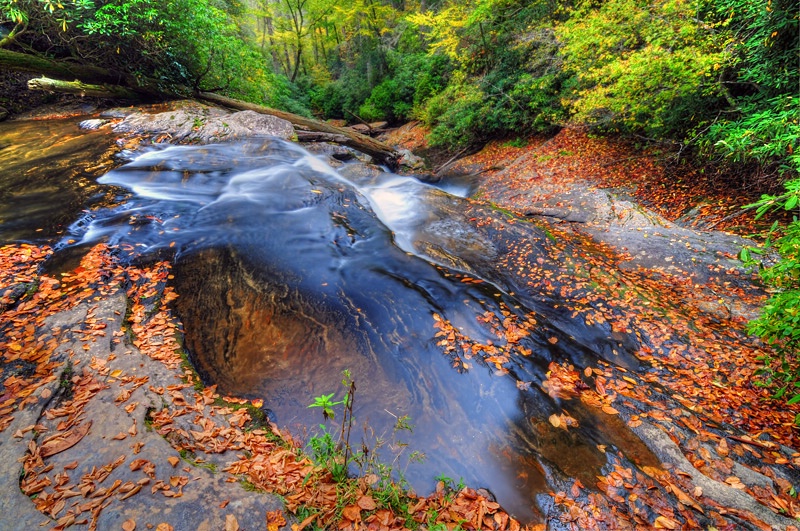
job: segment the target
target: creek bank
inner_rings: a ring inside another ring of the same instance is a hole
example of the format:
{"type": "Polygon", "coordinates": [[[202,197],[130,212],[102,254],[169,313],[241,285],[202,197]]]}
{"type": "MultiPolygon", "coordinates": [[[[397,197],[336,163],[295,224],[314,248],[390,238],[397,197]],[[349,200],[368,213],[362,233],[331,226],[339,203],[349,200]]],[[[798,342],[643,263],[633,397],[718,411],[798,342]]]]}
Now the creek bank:
{"type": "MultiPolygon", "coordinates": [[[[600,350],[602,359],[555,360],[541,385],[559,399],[567,418],[584,420],[583,407],[608,416],[608,423],[626,433],[625,423],[663,459],[664,470],[654,470],[648,460],[612,447],[591,451],[606,461],[597,486],[565,477],[555,478],[564,491],[554,493],[545,519],[552,528],[608,526],[730,525],[753,530],[764,525],[789,529],[790,521],[775,514],[775,499],[791,508],[790,491],[798,455],[755,430],[748,420],[749,403],[763,397],[746,386],[748,367],[707,364],[709,356],[724,360],[726,347],[751,348],[744,360],[752,360],[758,349],[739,334],[742,322],[701,310],[692,300],[693,285],[677,282],[670,270],[654,281],[644,267],[620,267],[628,258],[586,239],[552,217],[522,216],[475,199],[468,206],[433,191],[438,197],[439,218],[419,220],[424,232],[419,251],[438,262],[490,281],[530,303],[560,301],[565,329],[564,342],[569,334],[585,338],[587,349],[600,350]],[[669,380],[672,359],[678,346],[686,348],[685,355],[699,363],[688,369],[705,370],[724,388],[719,395],[704,395],[683,380],[669,380]],[[739,386],[748,393],[719,411],[727,393],[738,393],[739,386]],[[455,241],[443,237],[455,233],[464,236],[455,241]],[[641,359],[623,356],[635,350],[641,359]],[[727,496],[731,488],[746,493],[727,496]],[[743,432],[728,424],[731,420],[747,432],[743,432]],[[655,353],[647,360],[646,348],[655,353]]],[[[153,447],[173,458],[176,446],[213,444],[201,434],[215,429],[203,419],[211,415],[203,393],[196,393],[180,379],[179,360],[170,359],[171,375],[166,382],[154,381],[152,395],[137,397],[142,406],[151,400],[169,407],[156,428],[171,444],[153,447]],[[202,407],[203,413],[194,417],[180,411],[202,407]]],[[[132,394],[118,403],[115,399],[137,382],[124,377],[159,370],[155,367],[119,365],[135,350],[100,343],[101,354],[89,359],[90,369],[115,390],[106,394],[106,408],[113,394],[115,408],[132,405],[132,394]]],[[[80,451],[79,447],[106,443],[111,433],[137,438],[144,422],[139,404],[110,431],[90,429],[81,441],[63,453],[80,451]]],[[[119,306],[65,317],[70,329],[81,328],[115,337],[119,306]],[[106,322],[105,329],[86,326],[106,322]]],[[[157,492],[190,492],[194,488],[213,495],[215,487],[203,491],[206,479],[192,483],[193,472],[150,478],[152,490],[160,478],[168,489],[156,489],[154,504],[183,499],[157,492]]],[[[556,424],[537,422],[520,436],[541,444],[556,424]]],[[[67,459],[62,470],[39,471],[51,478],[48,488],[70,474],[67,459]]],[[[231,411],[218,429],[235,428],[242,418],[231,411]]],[[[156,471],[171,471],[172,464],[158,461],[156,471]]],[[[453,330],[460,347],[471,344],[453,330]]],[[[156,328],[153,346],[165,340],[156,328]]],[[[121,476],[116,491],[133,479],[121,476]]],[[[23,438],[34,430],[25,430],[35,419],[21,428],[23,438]]],[[[130,468],[132,456],[127,454],[122,464],[130,468]]],[[[93,334],[84,335],[90,352],[93,334]]],[[[213,513],[217,523],[228,514],[213,513]]],[[[114,495],[98,498],[116,503],[114,495]]],[[[786,423],[786,418],[774,417],[776,423],[786,423]]],[[[110,474],[117,474],[122,465],[116,465],[110,474]]],[[[791,435],[780,439],[792,445],[791,435]]],[[[158,319],[144,321],[158,327],[158,319]]],[[[132,504],[136,496],[121,501],[132,504]]]]}
{"type": "MultiPolygon", "coordinates": [[[[754,243],[737,233],[697,229],[698,220],[691,215],[705,210],[708,203],[719,203],[716,198],[698,197],[690,212],[674,212],[670,218],[644,206],[629,193],[650,180],[649,174],[664,173],[654,157],[634,150],[625,143],[591,137],[583,130],[567,128],[552,138],[532,138],[524,148],[513,148],[494,141],[479,153],[462,157],[445,164],[433,178],[437,183],[470,174],[477,184],[472,198],[492,203],[519,216],[544,220],[561,228],[587,235],[600,244],[611,247],[620,258],[620,267],[631,270],[644,269],[652,277],[679,278],[692,283],[700,290],[704,308],[719,317],[755,318],[765,295],[757,276],[743,267],[737,257],[741,249],[754,243]],[[603,183],[608,181],[621,182],[623,186],[611,187],[603,183]],[[736,292],[732,294],[725,286],[732,286],[736,292]],[[743,298],[740,289],[748,294],[743,298]]],[[[388,135],[387,140],[409,149],[426,151],[425,128],[417,123],[409,123],[388,135]]],[[[685,185],[677,186],[677,191],[664,190],[664,196],[688,192],[685,185]]]]}

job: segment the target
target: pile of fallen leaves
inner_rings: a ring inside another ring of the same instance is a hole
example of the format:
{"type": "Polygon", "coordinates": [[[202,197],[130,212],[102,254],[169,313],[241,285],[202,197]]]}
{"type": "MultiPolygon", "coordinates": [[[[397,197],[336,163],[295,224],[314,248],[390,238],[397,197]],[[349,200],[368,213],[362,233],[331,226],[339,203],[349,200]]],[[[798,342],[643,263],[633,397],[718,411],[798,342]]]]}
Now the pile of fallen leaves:
{"type": "Polygon", "coordinates": [[[577,180],[589,181],[599,187],[626,191],[636,200],[670,221],[682,220],[691,226],[703,229],[727,230],[744,235],[760,233],[770,226],[773,221],[755,220],[755,210],[741,209],[760,198],[758,190],[743,189],[738,182],[712,172],[705,172],[689,165],[675,165],[673,153],[656,148],[638,149],[629,141],[613,137],[593,135],[581,128],[565,128],[552,138],[533,137],[524,148],[513,147],[500,141],[492,141],[478,153],[460,160],[457,164],[462,167],[481,166],[490,178],[501,177],[501,171],[514,162],[514,174],[503,177],[515,182],[517,190],[521,182],[550,179],[566,185],[577,180]]]}

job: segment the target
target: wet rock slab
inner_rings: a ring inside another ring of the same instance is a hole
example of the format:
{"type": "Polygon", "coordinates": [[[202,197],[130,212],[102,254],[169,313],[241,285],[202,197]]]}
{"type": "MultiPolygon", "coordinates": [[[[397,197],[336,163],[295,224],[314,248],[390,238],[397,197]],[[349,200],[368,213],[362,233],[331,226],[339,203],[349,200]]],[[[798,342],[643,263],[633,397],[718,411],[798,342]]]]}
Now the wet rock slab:
{"type": "MultiPolygon", "coordinates": [[[[82,341],[64,341],[56,354],[66,360],[71,350],[72,370],[61,376],[75,382],[76,390],[87,381],[95,380],[96,392],[88,398],[73,430],[87,432],[75,445],[43,458],[51,472],[45,474],[62,492],[66,489],[73,493],[53,519],[36,509],[38,503],[42,508],[58,506],[43,501],[52,486],[30,499],[20,491],[20,464],[38,436],[38,451],[48,447],[47,437],[58,433],[57,427],[65,418],[58,409],[64,404],[64,384],[57,380],[36,390],[39,400],[19,413],[0,439],[0,512],[0,530],[38,529],[40,525],[53,526],[71,512],[74,500],[97,505],[89,511],[78,514],[74,520],[87,525],[72,525],[70,529],[88,528],[87,519],[95,518],[97,529],[121,529],[124,522],[134,520],[137,529],[146,529],[166,522],[175,529],[226,530],[226,523],[235,520],[242,529],[260,529],[265,527],[266,511],[278,509],[282,506],[277,498],[261,493],[248,491],[227,473],[218,472],[235,456],[222,453],[214,458],[206,456],[207,464],[200,466],[185,454],[181,455],[166,439],[149,427],[148,415],[165,407],[163,390],[182,383],[180,372],[144,355],[132,346],[111,341],[119,333],[126,306],[126,296],[119,294],[91,306],[86,304],[55,316],[48,321],[52,328],[78,329],[90,311],[95,319],[109,323],[106,333],[84,349],[82,341]],[[122,376],[147,377],[146,383],[127,394],[120,383],[122,376]],[[95,489],[85,497],[78,495],[88,484],[95,489]]],[[[178,391],[191,394],[192,387],[178,391]]]]}

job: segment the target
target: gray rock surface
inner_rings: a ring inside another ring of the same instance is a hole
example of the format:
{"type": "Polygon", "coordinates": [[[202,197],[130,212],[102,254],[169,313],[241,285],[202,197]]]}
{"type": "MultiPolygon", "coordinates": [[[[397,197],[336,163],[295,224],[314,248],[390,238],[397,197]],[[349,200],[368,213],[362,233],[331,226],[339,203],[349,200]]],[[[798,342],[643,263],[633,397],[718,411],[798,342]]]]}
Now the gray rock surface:
{"type": "Polygon", "coordinates": [[[181,102],[172,110],[157,113],[137,111],[130,113],[119,123],[113,126],[115,132],[145,134],[158,136],[163,135],[172,142],[195,143],[204,144],[257,136],[272,136],[288,140],[295,136],[294,128],[290,122],[279,118],[250,111],[229,112],[220,108],[212,107],[193,102],[181,102]]]}
{"type": "Polygon", "coordinates": [[[751,319],[757,316],[758,309],[725,289],[713,289],[708,281],[713,279],[717,286],[748,286],[752,283],[741,281],[751,276],[737,257],[740,250],[751,242],[736,235],[718,231],[704,231],[671,222],[635,202],[621,191],[602,189],[590,182],[577,180],[566,186],[558,179],[529,170],[531,153],[522,156],[503,170],[511,175],[524,175],[524,187],[494,187],[491,178],[483,178],[479,189],[493,202],[515,209],[530,217],[541,218],[590,236],[596,241],[610,246],[618,252],[622,260],[620,267],[630,269],[643,268],[651,271],[651,275],[663,275],[690,280],[704,291],[704,309],[709,313],[724,317],[739,317],[751,319]]]}
{"type": "MultiPolygon", "coordinates": [[[[264,529],[267,511],[282,508],[281,502],[274,496],[246,490],[233,478],[220,470],[237,456],[230,452],[204,458],[209,464],[202,465],[175,450],[169,441],[148,427],[147,411],[159,411],[166,405],[163,388],[182,383],[180,372],[146,356],[125,341],[114,342],[121,334],[122,315],[126,312],[126,297],[120,293],[90,306],[86,304],[49,318],[48,326],[66,331],[57,356],[71,359],[73,379],[91,377],[101,382],[101,390],[89,399],[79,417],[82,423],[92,421],[88,433],[74,446],[44,459],[46,465],[53,468],[45,474],[57,485],[60,477],[76,493],[92,477],[95,490],[87,496],[76,495],[52,518],[38,511],[34,501],[20,491],[21,464],[36,433],[39,447],[65,417],[47,413],[62,404],[58,379],[38,389],[38,402],[15,414],[15,419],[0,437],[0,524],[0,530],[38,529],[40,525],[53,526],[72,509],[74,501],[88,503],[103,497],[97,517],[97,529],[121,529],[124,521],[134,520],[138,529],[146,529],[166,522],[176,530],[226,530],[226,520],[234,518],[241,529],[264,529]],[[108,323],[105,335],[88,342],[71,332],[79,329],[90,311],[96,320],[108,323]],[[126,388],[122,379],[127,376],[146,377],[148,382],[135,389],[125,401],[119,397],[126,388]],[[127,483],[144,484],[139,492],[125,500],[121,492],[101,497],[102,489],[121,489],[127,483]],[[181,496],[168,497],[153,487],[162,481],[181,496]],[[154,465],[151,471],[131,465],[140,458],[154,465]],[[102,470],[117,465],[103,478],[102,470]]],[[[177,417],[182,429],[200,429],[191,424],[191,414],[177,417]]],[[[91,520],[91,511],[77,514],[76,521],[91,520]]],[[[87,529],[88,522],[69,529],[87,529]]],[[[182,391],[188,396],[195,391],[190,387],[182,391]]]]}

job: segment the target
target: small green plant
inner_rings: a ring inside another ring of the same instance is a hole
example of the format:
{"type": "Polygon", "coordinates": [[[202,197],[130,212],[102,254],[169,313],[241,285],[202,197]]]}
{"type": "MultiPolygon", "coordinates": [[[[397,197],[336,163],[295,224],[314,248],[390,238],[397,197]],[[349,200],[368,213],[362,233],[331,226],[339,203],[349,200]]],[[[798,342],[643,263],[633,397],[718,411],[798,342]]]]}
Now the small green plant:
{"type": "Polygon", "coordinates": [[[347,391],[343,399],[338,401],[334,400],[335,393],[317,396],[309,407],[321,408],[325,422],[334,419],[339,407],[343,408],[342,419],[338,429],[338,436],[324,424],[320,424],[320,433],[310,438],[308,446],[312,460],[329,471],[334,480],[342,486],[339,495],[343,508],[354,484],[349,478],[350,467],[357,467],[360,476],[370,478],[369,483],[372,494],[379,506],[392,508],[397,514],[408,514],[409,499],[407,492],[409,485],[404,476],[409,464],[423,462],[426,456],[421,452],[415,451],[407,453],[408,444],[397,437],[400,432],[413,432],[414,428],[408,415],[397,416],[389,439],[376,435],[368,425],[364,424],[364,436],[360,449],[354,452],[351,446],[351,434],[353,422],[353,406],[356,387],[350,371],[344,371],[342,382],[347,391]],[[381,461],[381,450],[385,446],[393,457],[390,462],[381,461]],[[367,441],[372,441],[372,448],[368,446],[367,441]]]}
{"type": "Polygon", "coordinates": [[[311,451],[311,457],[314,462],[324,467],[329,471],[336,482],[343,482],[347,477],[347,471],[346,462],[338,444],[324,424],[320,426],[322,433],[309,439],[309,447],[311,451]]]}
{"type": "Polygon", "coordinates": [[[72,379],[74,375],[74,369],[71,361],[67,361],[64,370],[63,370],[59,379],[59,389],[62,395],[63,400],[67,401],[72,399],[74,386],[72,379]]]}
{"type": "Polygon", "coordinates": [[[335,445],[333,437],[324,424],[320,425],[322,432],[322,436],[312,437],[309,443],[312,449],[312,455],[315,461],[327,467],[338,481],[346,477],[348,463],[351,453],[350,441],[353,419],[353,407],[356,385],[349,370],[344,370],[342,384],[347,390],[344,398],[339,401],[333,401],[334,393],[319,396],[307,407],[312,408],[317,407],[322,409],[324,421],[335,419],[335,412],[334,407],[342,405],[344,410],[338,441],[335,445]],[[341,445],[343,454],[340,464],[338,457],[340,447],[341,445]]]}
{"type": "Polygon", "coordinates": [[[322,409],[323,416],[326,421],[335,418],[335,414],[334,407],[343,404],[345,401],[333,401],[334,392],[328,395],[321,395],[314,398],[314,401],[307,408],[313,408],[317,407],[322,409]]]}
{"type": "Polygon", "coordinates": [[[519,148],[525,148],[528,144],[527,140],[521,137],[516,138],[508,141],[503,144],[508,147],[519,148]]]}

